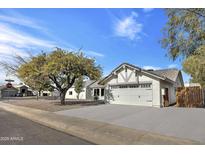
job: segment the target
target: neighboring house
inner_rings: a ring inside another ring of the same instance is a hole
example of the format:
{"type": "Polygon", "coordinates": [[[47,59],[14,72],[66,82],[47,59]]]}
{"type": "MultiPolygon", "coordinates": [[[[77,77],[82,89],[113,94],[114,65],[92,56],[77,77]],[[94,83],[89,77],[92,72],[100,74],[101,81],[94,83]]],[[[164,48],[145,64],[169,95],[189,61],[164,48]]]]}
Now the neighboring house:
{"type": "MultiPolygon", "coordinates": [[[[18,94],[21,94],[23,96],[33,96],[37,94],[39,92],[34,91],[28,86],[21,83],[22,84],[13,85],[14,87],[18,89],[18,94]]],[[[39,94],[37,95],[42,96],[56,96],[56,91],[50,92],[52,91],[44,90],[39,94]]]]}
{"type": "MultiPolygon", "coordinates": [[[[82,91],[79,95],[79,99],[85,99],[89,100],[93,98],[92,97],[91,88],[89,86],[96,81],[92,80],[87,80],[83,82],[83,87],[82,91]]],[[[74,84],[67,92],[65,98],[68,99],[77,99],[77,92],[76,94],[74,84]]]]}
{"type": "Polygon", "coordinates": [[[8,88],[7,86],[0,86],[0,98],[9,97],[15,97],[18,92],[18,89],[17,89],[13,87],[8,88]]]}
{"type": "Polygon", "coordinates": [[[14,83],[14,85],[10,83],[8,83],[5,85],[0,86],[0,96],[1,98],[6,97],[24,96],[33,96],[33,92],[27,85],[21,84],[17,84],[15,85],[14,83]]]}
{"type": "Polygon", "coordinates": [[[39,92],[35,92],[38,93],[39,96],[52,96],[59,97],[60,95],[58,91],[59,90],[54,89],[54,91],[50,91],[46,90],[41,91],[40,95],[39,92]]]}
{"type": "Polygon", "coordinates": [[[52,96],[52,92],[45,90],[41,91],[41,94],[38,95],[42,96],[52,96]]]}
{"type": "Polygon", "coordinates": [[[22,84],[17,84],[12,86],[15,87],[17,90],[18,88],[18,94],[20,94],[20,96],[33,96],[34,95],[33,91],[29,88],[30,87],[26,85],[21,83],[22,84]]]}

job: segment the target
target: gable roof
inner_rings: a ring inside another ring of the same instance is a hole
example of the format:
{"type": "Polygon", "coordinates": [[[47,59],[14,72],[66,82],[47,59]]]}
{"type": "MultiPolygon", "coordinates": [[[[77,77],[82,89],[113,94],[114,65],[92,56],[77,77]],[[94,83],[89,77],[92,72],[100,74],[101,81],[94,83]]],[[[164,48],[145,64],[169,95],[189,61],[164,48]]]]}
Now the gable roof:
{"type": "Polygon", "coordinates": [[[85,81],[84,82],[84,87],[86,87],[94,83],[96,81],[94,80],[87,80],[85,81]]]}
{"type": "Polygon", "coordinates": [[[173,71],[174,70],[170,71],[172,69],[168,69],[162,70],[152,71],[146,70],[131,64],[127,63],[123,63],[116,68],[107,76],[100,81],[99,84],[102,84],[107,80],[120,69],[124,66],[135,69],[136,70],[144,73],[145,74],[146,74],[159,79],[161,80],[165,80],[165,81],[173,83],[175,82],[179,72],[180,72],[179,70],[173,71]]]}
{"type": "Polygon", "coordinates": [[[171,68],[173,69],[165,69],[157,70],[149,71],[160,76],[163,76],[175,82],[176,82],[178,75],[180,71],[175,68],[171,68]]]}
{"type": "Polygon", "coordinates": [[[99,81],[96,81],[89,86],[91,88],[104,88],[105,86],[101,84],[98,83],[102,80],[97,80],[99,81]]]}
{"type": "MultiPolygon", "coordinates": [[[[84,81],[83,82],[83,88],[85,88],[89,86],[95,82],[97,80],[86,80],[84,81]]],[[[76,86],[73,84],[72,88],[74,88],[76,86]]]]}
{"type": "Polygon", "coordinates": [[[21,88],[24,87],[29,88],[29,86],[22,84],[13,84],[13,87],[17,88],[21,88]]]}
{"type": "Polygon", "coordinates": [[[0,86],[0,90],[9,89],[18,90],[18,89],[12,86],[11,88],[7,88],[5,85],[1,85],[3,86],[0,86]]]}

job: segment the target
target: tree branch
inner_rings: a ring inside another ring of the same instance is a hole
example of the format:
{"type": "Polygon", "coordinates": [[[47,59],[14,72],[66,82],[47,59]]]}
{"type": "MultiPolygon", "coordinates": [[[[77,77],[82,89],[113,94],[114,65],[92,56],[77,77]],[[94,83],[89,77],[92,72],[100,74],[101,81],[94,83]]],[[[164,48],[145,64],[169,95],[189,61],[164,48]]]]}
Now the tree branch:
{"type": "Polygon", "coordinates": [[[192,9],[181,9],[189,12],[191,12],[200,16],[204,18],[205,18],[205,15],[202,14],[192,9]]]}
{"type": "Polygon", "coordinates": [[[48,77],[56,84],[57,87],[61,92],[62,88],[60,84],[59,84],[55,76],[53,75],[49,75],[48,77]]]}
{"type": "Polygon", "coordinates": [[[51,84],[49,86],[55,89],[59,90],[61,90],[57,88],[59,87],[56,87],[51,84]]]}
{"type": "Polygon", "coordinates": [[[67,82],[68,83],[66,87],[65,86],[65,90],[68,90],[71,86],[72,88],[73,83],[74,84],[76,77],[73,77],[70,82],[70,76],[69,79],[67,82]]]}

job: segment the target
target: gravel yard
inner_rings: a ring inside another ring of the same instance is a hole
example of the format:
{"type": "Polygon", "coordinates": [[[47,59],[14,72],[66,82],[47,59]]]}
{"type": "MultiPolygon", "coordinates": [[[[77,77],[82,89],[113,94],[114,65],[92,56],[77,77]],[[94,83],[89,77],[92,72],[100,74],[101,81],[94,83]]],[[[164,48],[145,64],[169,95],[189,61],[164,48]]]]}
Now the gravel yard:
{"type": "Polygon", "coordinates": [[[9,99],[1,100],[2,102],[11,104],[21,106],[29,107],[42,110],[53,112],[55,112],[59,111],[72,109],[85,107],[88,106],[99,105],[99,103],[95,102],[81,101],[67,100],[67,105],[61,105],[59,100],[55,100],[43,99],[36,100],[35,98],[15,98],[17,99],[12,98],[14,99],[9,99]]]}

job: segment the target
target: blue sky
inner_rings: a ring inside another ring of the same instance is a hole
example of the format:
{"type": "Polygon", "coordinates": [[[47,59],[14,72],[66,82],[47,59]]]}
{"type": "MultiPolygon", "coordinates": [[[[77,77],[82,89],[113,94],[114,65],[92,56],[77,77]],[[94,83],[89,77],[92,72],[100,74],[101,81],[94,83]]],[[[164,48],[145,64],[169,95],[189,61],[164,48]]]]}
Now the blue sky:
{"type": "MultiPolygon", "coordinates": [[[[18,54],[26,56],[28,51],[36,54],[42,50],[50,52],[55,46],[71,50],[77,50],[81,47],[87,56],[95,58],[98,64],[99,64],[103,67],[104,75],[106,75],[121,63],[126,62],[133,64],[146,69],[150,68],[159,69],[176,67],[176,68],[181,69],[181,64],[180,60],[174,61],[165,56],[166,50],[161,48],[159,41],[162,37],[162,31],[167,19],[164,10],[160,9],[0,9],[0,59],[4,59],[9,57],[9,55],[18,54]]],[[[5,72],[1,71],[0,74],[0,83],[3,83],[5,76],[5,72]]],[[[183,72],[184,80],[188,81],[189,77],[183,72]]]]}

